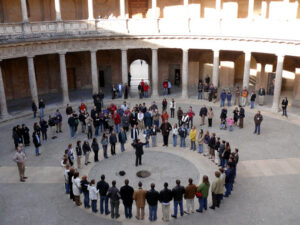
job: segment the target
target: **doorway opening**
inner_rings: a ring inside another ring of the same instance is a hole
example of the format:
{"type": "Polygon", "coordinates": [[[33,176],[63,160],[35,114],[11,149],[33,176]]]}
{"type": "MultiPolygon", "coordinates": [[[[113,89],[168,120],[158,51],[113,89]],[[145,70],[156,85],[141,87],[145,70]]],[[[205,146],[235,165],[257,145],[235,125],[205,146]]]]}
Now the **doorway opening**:
{"type": "Polygon", "coordinates": [[[148,83],[150,87],[149,76],[149,67],[148,63],[144,60],[140,59],[133,61],[130,65],[131,84],[131,89],[133,90],[137,90],[137,87],[138,85],[141,81],[142,80],[146,83],[148,83]]]}

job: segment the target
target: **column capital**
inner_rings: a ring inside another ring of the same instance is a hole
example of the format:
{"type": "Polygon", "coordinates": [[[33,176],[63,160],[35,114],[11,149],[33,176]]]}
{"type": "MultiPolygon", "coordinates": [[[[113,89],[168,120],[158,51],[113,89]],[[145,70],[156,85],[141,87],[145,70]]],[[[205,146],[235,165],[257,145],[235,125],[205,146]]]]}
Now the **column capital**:
{"type": "Polygon", "coordinates": [[[66,51],[59,51],[58,54],[61,55],[65,55],[66,53],[66,51]]]}
{"type": "Polygon", "coordinates": [[[189,48],[182,48],[183,53],[184,52],[188,52],[189,50],[189,48]]]}
{"type": "Polygon", "coordinates": [[[244,50],[246,51],[243,51],[245,55],[247,54],[251,54],[252,52],[248,50],[244,50]]]}
{"type": "Polygon", "coordinates": [[[217,49],[212,49],[213,52],[220,52],[220,49],[216,48],[217,49]]]}
{"type": "Polygon", "coordinates": [[[27,58],[34,58],[36,56],[33,54],[29,54],[28,53],[27,58]]]}
{"type": "Polygon", "coordinates": [[[158,48],[151,48],[151,50],[156,50],[157,52],[158,48]]]}
{"type": "Polygon", "coordinates": [[[285,56],[285,54],[281,53],[276,53],[277,58],[284,58],[285,56]]]}
{"type": "Polygon", "coordinates": [[[99,50],[97,49],[90,49],[89,51],[92,53],[95,53],[99,50]]]}
{"type": "Polygon", "coordinates": [[[127,48],[121,48],[121,51],[127,51],[129,49],[127,48]]]}

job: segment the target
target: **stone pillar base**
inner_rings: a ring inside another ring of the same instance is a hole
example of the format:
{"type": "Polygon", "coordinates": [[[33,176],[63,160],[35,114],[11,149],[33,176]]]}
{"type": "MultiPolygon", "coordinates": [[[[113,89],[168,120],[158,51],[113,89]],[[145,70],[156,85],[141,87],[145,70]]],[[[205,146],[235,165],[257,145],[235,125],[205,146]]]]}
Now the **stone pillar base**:
{"type": "Polygon", "coordinates": [[[281,110],[279,110],[279,106],[275,105],[273,105],[271,109],[273,113],[274,112],[277,113],[281,110]]]}
{"type": "Polygon", "coordinates": [[[292,105],[292,106],[299,107],[300,107],[300,99],[296,100],[297,99],[294,99],[292,105]]]}

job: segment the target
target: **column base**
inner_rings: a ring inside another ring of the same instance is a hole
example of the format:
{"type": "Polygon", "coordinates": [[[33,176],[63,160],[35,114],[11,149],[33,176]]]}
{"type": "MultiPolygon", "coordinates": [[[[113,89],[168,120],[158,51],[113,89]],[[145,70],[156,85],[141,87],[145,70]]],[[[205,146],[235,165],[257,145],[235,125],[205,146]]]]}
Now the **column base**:
{"type": "Polygon", "coordinates": [[[186,92],[182,92],[182,94],[181,98],[184,99],[188,99],[188,95],[187,90],[186,92]]]}
{"type": "Polygon", "coordinates": [[[6,114],[1,114],[0,116],[1,120],[6,120],[12,118],[12,116],[8,113],[4,113],[6,114]]]}
{"type": "Polygon", "coordinates": [[[68,99],[64,100],[63,99],[62,105],[65,106],[68,104],[70,104],[70,100],[68,99]]]}
{"type": "Polygon", "coordinates": [[[158,98],[159,96],[158,91],[153,91],[152,94],[152,96],[150,97],[154,98],[158,98]]]}
{"type": "Polygon", "coordinates": [[[272,111],[273,112],[278,113],[279,111],[279,106],[277,105],[273,105],[271,109],[272,111]]]}

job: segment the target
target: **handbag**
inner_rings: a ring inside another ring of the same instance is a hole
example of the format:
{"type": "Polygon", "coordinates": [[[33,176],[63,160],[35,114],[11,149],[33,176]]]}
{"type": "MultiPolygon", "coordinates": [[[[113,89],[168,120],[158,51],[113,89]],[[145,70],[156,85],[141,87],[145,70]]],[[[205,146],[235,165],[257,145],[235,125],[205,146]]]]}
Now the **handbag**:
{"type": "Polygon", "coordinates": [[[197,198],[201,198],[203,196],[201,191],[199,192],[197,191],[199,186],[197,186],[196,195],[197,198]]]}

